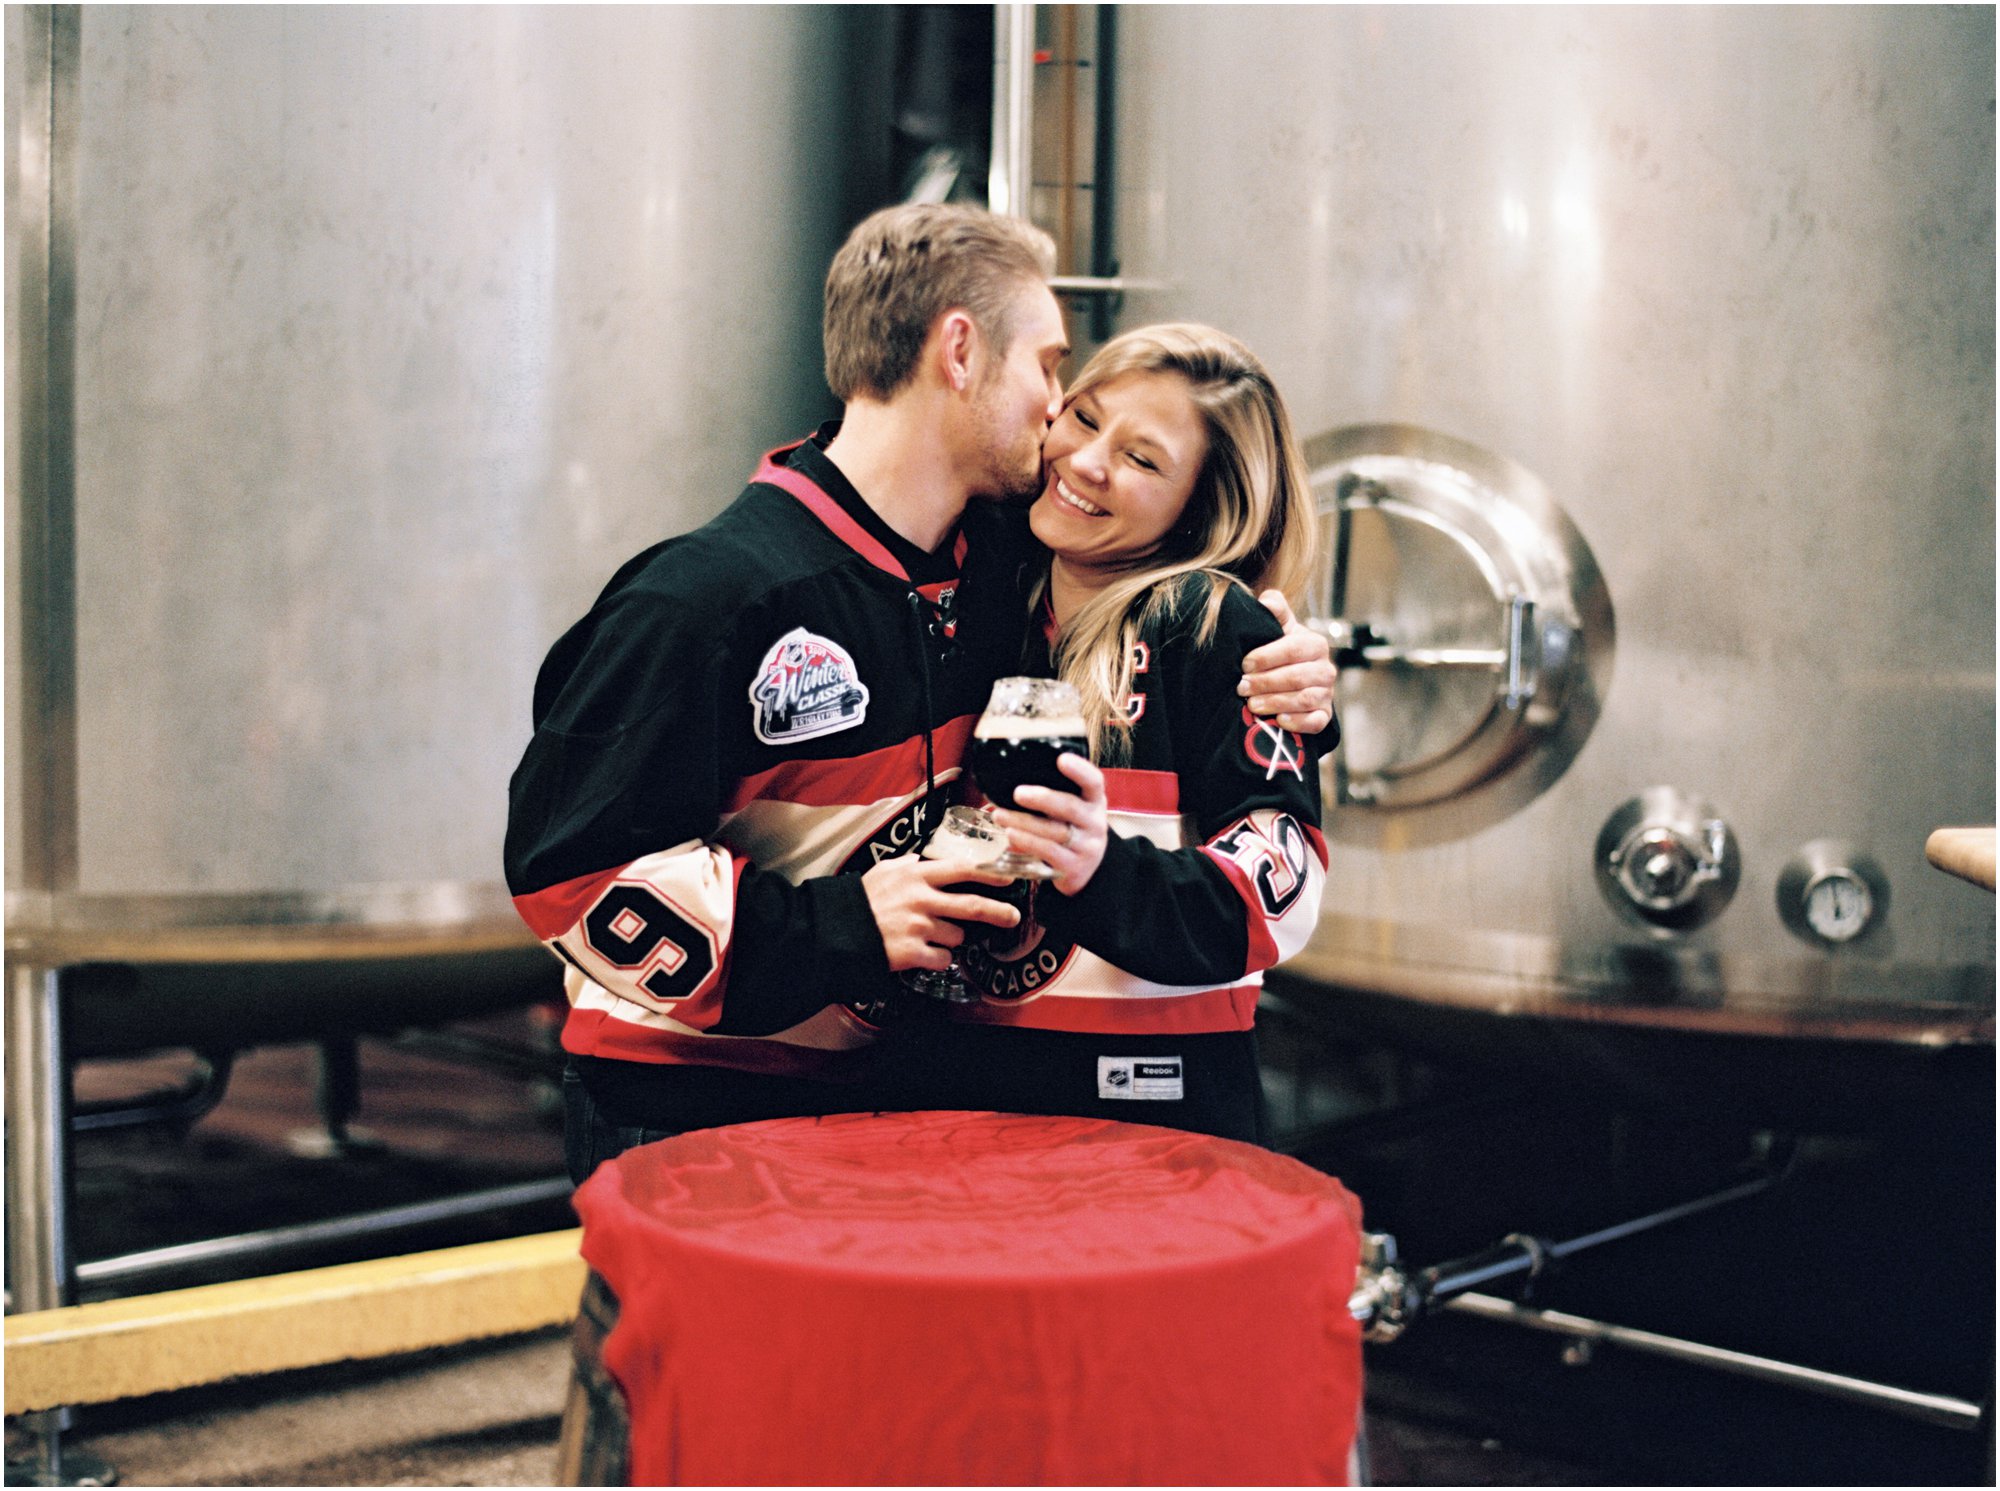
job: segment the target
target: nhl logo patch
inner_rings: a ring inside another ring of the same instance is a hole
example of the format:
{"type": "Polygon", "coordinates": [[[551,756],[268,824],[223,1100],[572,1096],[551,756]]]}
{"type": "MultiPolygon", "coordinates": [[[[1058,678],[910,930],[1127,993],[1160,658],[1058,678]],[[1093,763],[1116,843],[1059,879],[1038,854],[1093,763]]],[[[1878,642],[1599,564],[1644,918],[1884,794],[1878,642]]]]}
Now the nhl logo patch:
{"type": "Polygon", "coordinates": [[[764,657],[749,691],[755,732],[760,742],[775,745],[814,738],[853,727],[863,721],[869,694],[849,653],[831,640],[797,627],[779,639],[764,657]]]}

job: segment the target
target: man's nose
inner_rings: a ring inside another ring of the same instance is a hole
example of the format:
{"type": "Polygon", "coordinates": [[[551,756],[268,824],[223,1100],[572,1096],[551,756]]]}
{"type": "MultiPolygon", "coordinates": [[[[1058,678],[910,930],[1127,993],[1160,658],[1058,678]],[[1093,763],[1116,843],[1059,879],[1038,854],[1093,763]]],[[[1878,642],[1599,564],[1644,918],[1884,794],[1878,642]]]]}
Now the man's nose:
{"type": "Polygon", "coordinates": [[[1063,397],[1063,392],[1060,380],[1052,375],[1049,380],[1049,398],[1045,406],[1045,417],[1051,425],[1061,414],[1063,397]]]}

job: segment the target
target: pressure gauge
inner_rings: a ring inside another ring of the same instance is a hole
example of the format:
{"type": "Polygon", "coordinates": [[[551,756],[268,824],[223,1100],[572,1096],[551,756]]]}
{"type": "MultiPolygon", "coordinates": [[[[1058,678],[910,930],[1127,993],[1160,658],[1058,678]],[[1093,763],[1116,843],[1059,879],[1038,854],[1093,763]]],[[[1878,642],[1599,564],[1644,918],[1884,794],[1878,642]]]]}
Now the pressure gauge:
{"type": "Polygon", "coordinates": [[[1872,858],[1842,840],[1818,840],[1804,846],[1783,868],[1777,884],[1778,909],[1782,920],[1795,935],[1823,947],[1841,947],[1864,937],[1879,923],[1888,901],[1888,881],[1872,858]]]}
{"type": "Polygon", "coordinates": [[[1830,943],[1847,943],[1864,933],[1873,919],[1873,896],[1865,881],[1850,870],[1841,869],[1820,875],[1809,883],[1804,894],[1804,917],[1810,929],[1823,940],[1830,943]]]}

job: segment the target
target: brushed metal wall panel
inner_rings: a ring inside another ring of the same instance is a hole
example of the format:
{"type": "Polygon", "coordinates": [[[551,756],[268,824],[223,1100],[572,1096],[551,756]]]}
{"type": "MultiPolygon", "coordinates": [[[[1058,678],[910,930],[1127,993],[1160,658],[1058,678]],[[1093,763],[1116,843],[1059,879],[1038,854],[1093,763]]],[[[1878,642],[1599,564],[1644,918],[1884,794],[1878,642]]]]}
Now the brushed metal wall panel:
{"type": "Polygon", "coordinates": [[[1328,906],[1367,923],[1494,929],[1594,948],[1633,940],[1591,884],[1591,844],[1605,817],[1638,789],[1667,783],[1714,800],[1742,840],[1744,880],[1731,908],[1689,942],[1734,958],[1824,958],[1782,930],[1773,901],[1779,870],[1802,843],[1837,835],[1872,850],[1892,878],[1894,902],[1880,933],[1839,953],[1847,961],[1993,967],[1993,903],[1926,865],[1922,843],[1935,826],[1994,820],[1994,13],[1942,7],[1257,8],[1192,6],[1121,11],[1119,239],[1123,273],[1167,288],[1128,296],[1120,325],[1184,316],[1219,323],[1259,349],[1286,391],[1302,435],[1373,420],[1422,424],[1511,456],[1541,477],[1593,546],[1618,613],[1618,654],[1602,721],[1554,789],[1509,820],[1461,842],[1388,853],[1336,849],[1328,906]]]}
{"type": "Polygon", "coordinates": [[[844,226],[845,30],[838,7],[96,7],[84,15],[79,170],[77,481],[82,892],[97,895],[314,891],[367,883],[497,882],[507,775],[526,741],[532,674],[545,649],[630,553],[705,519],[733,496],[761,453],[829,412],[820,371],[819,282],[844,226]]]}

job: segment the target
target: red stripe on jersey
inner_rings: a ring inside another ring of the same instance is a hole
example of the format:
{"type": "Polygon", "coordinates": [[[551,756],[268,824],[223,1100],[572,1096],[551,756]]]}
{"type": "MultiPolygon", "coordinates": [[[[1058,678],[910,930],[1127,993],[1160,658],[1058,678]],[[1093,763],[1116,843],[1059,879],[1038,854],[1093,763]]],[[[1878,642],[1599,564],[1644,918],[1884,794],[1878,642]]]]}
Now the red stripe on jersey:
{"type": "Polygon", "coordinates": [[[1300,824],[1317,856],[1323,870],[1330,866],[1330,857],[1324,837],[1320,830],[1305,823],[1300,824]]]}
{"type": "Polygon", "coordinates": [[[1121,768],[1104,768],[1108,808],[1136,813],[1173,814],[1178,812],[1178,776],[1175,772],[1121,768]]]}
{"type": "Polygon", "coordinates": [[[834,500],[802,473],[779,463],[779,459],[798,447],[795,443],[767,453],[751,479],[753,483],[772,485],[786,491],[802,502],[831,531],[852,549],[878,568],[907,582],[910,577],[893,555],[834,500]]]}
{"type": "MultiPolygon", "coordinates": [[[[871,564],[909,583],[909,574],[885,546],[866,531],[859,522],[807,476],[781,462],[804,442],[795,442],[766,453],[752,477],[751,482],[775,486],[799,499],[826,527],[871,564]]],[[[962,565],[969,544],[961,531],[956,538],[953,551],[954,563],[962,565]]],[[[935,603],[939,596],[926,590],[927,597],[935,603]]]]}
{"type": "MultiPolygon", "coordinates": [[[[854,520],[854,516],[822,491],[810,476],[777,463],[780,456],[788,456],[798,449],[798,443],[767,453],[750,480],[788,492],[805,504],[815,518],[830,528],[836,538],[878,570],[885,570],[906,584],[910,584],[910,575],[874,536],[854,520]]],[[[960,535],[960,559],[964,554],[964,536],[960,535]]]]}
{"type": "Polygon", "coordinates": [[[687,1036],[623,1022],[599,1010],[572,1008],[561,1033],[562,1049],[572,1054],[665,1065],[720,1066],[744,1071],[784,1076],[826,1076],[853,1064],[866,1048],[848,1052],[793,1045],[762,1037],[687,1036]]]}
{"type": "Polygon", "coordinates": [[[1201,851],[1222,869],[1246,906],[1247,952],[1246,973],[1274,966],[1278,961],[1278,948],[1269,928],[1259,897],[1246,872],[1233,859],[1204,844],[1201,851]]]}
{"type": "MultiPolygon", "coordinates": [[[[814,806],[842,806],[866,804],[908,793],[924,776],[924,738],[920,734],[898,744],[854,757],[819,760],[795,760],[739,781],[725,802],[725,812],[737,812],[755,801],[779,801],[814,806]]],[[[945,723],[932,734],[932,747],[938,772],[962,765],[977,716],[964,715],[945,723]]]]}
{"type": "Polygon", "coordinates": [[[1017,1003],[986,1002],[951,1007],[952,1017],[976,1023],[1098,1034],[1192,1034],[1251,1029],[1260,989],[1255,983],[1168,996],[1116,998],[1067,997],[1053,993],[1017,1003]]]}
{"type": "Polygon", "coordinates": [[[513,902],[518,914],[540,940],[549,941],[573,927],[626,867],[619,866],[555,885],[536,892],[515,896],[513,902]]]}

